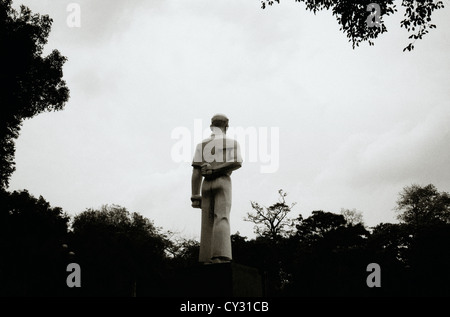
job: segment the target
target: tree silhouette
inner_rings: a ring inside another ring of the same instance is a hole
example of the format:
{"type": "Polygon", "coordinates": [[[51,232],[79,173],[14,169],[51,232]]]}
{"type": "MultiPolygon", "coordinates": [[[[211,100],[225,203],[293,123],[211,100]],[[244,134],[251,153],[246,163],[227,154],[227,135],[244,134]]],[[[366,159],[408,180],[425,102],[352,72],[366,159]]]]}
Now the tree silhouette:
{"type": "Polygon", "coordinates": [[[399,194],[396,208],[400,222],[395,224],[381,223],[374,227],[368,242],[368,251],[372,257],[383,269],[383,289],[385,295],[440,296],[448,296],[450,292],[450,274],[441,268],[450,266],[450,255],[448,251],[450,247],[449,196],[447,192],[439,192],[435,186],[431,184],[424,186],[414,184],[404,188],[399,194]]]}
{"type": "MultiPolygon", "coordinates": [[[[297,219],[286,224],[284,230],[291,233],[287,235],[278,235],[275,241],[268,234],[259,236],[255,239],[249,240],[236,234],[232,236],[233,250],[234,256],[239,262],[259,268],[266,273],[266,290],[269,296],[325,296],[359,295],[365,293],[367,288],[365,281],[365,269],[370,260],[366,248],[368,238],[371,234],[364,226],[360,217],[358,223],[348,222],[343,215],[320,211],[314,211],[305,220],[300,214],[297,219]]],[[[268,227],[263,227],[269,232],[268,227]]]]}
{"type": "Polygon", "coordinates": [[[372,228],[372,232],[367,242],[367,252],[370,256],[369,260],[380,265],[382,269],[382,285],[381,290],[383,295],[388,296],[401,296],[414,295],[415,279],[410,271],[411,267],[411,248],[414,242],[412,229],[409,225],[402,223],[381,223],[372,228]]]}
{"type": "Polygon", "coordinates": [[[410,273],[410,280],[414,281],[414,295],[421,296],[450,296],[450,274],[447,269],[450,265],[450,224],[442,223],[425,224],[419,227],[413,227],[412,243],[408,251],[408,261],[410,273]]]}
{"type": "MultiPolygon", "coordinates": [[[[344,32],[354,48],[362,42],[367,41],[370,45],[374,45],[373,40],[383,33],[387,32],[387,29],[383,22],[383,17],[391,15],[398,11],[394,0],[382,1],[377,2],[372,0],[356,1],[348,1],[342,0],[338,1],[322,0],[295,0],[295,2],[300,2],[304,3],[307,9],[315,13],[322,10],[330,10],[337,20],[340,26],[340,30],[344,32]],[[378,8],[380,12],[376,12],[378,8]]],[[[443,2],[430,0],[421,1],[403,0],[400,5],[405,8],[404,18],[400,23],[400,27],[406,29],[410,34],[407,39],[413,40],[402,51],[414,49],[414,44],[417,39],[421,39],[428,33],[430,29],[436,28],[436,25],[431,23],[431,17],[433,12],[444,7],[443,2]]],[[[276,3],[280,3],[280,0],[261,0],[261,5],[263,9],[276,3]]]]}
{"type": "Polygon", "coordinates": [[[61,208],[51,206],[43,197],[35,198],[26,191],[15,191],[11,193],[0,191],[0,250],[1,257],[0,266],[0,295],[5,296],[54,296],[59,295],[66,286],[66,253],[62,246],[68,240],[67,233],[69,216],[63,212],[61,208]]]}
{"type": "Polygon", "coordinates": [[[414,226],[418,226],[437,222],[450,223],[450,195],[446,192],[439,192],[435,186],[431,184],[424,186],[413,184],[413,185],[405,187],[399,195],[397,202],[398,219],[406,223],[414,226]]]}
{"type": "Polygon", "coordinates": [[[364,270],[367,265],[366,243],[370,234],[361,223],[354,224],[347,222],[343,215],[319,210],[312,212],[310,216],[304,219],[299,215],[296,234],[291,236],[290,249],[291,259],[287,261],[286,271],[291,273],[291,280],[286,289],[287,295],[294,296],[327,296],[362,295],[366,290],[364,270]]]}
{"type": "Polygon", "coordinates": [[[198,263],[198,259],[200,244],[197,240],[180,237],[176,237],[174,233],[170,232],[168,234],[172,236],[168,245],[166,249],[168,256],[172,261],[171,265],[175,267],[183,267],[190,266],[194,265],[198,263]]]}
{"type": "Polygon", "coordinates": [[[251,205],[255,213],[247,213],[247,217],[243,220],[255,223],[255,233],[262,237],[268,237],[273,240],[277,240],[277,238],[286,234],[287,232],[286,226],[287,228],[291,224],[291,220],[287,216],[295,204],[287,205],[285,199],[287,195],[281,188],[278,192],[280,196],[278,202],[268,207],[261,206],[256,202],[251,201],[251,205]]]}
{"type": "Polygon", "coordinates": [[[0,0],[0,41],[1,45],[0,56],[1,69],[0,78],[0,188],[7,188],[10,177],[15,170],[14,163],[15,146],[14,141],[19,135],[20,129],[23,121],[45,111],[54,111],[63,109],[65,103],[69,97],[69,91],[62,77],[62,66],[67,59],[54,49],[48,56],[43,56],[43,50],[51,29],[52,20],[46,15],[33,14],[27,7],[21,5],[19,13],[11,7],[12,0],[0,0]]]}
{"type": "Polygon", "coordinates": [[[116,205],[104,205],[99,210],[89,209],[75,216],[72,226],[73,230],[72,244],[83,273],[83,295],[96,296],[116,296],[157,295],[162,292],[166,261],[165,251],[169,243],[166,235],[149,220],[135,212],[131,213],[124,208],[116,205]]]}
{"type": "Polygon", "coordinates": [[[340,228],[345,226],[346,221],[343,215],[340,215],[329,212],[325,212],[321,210],[313,211],[311,216],[305,219],[304,220],[300,214],[299,219],[298,217],[299,224],[296,225],[296,234],[301,240],[306,242],[311,245],[327,236],[327,235],[332,234],[340,228]]]}
{"type": "Polygon", "coordinates": [[[357,211],[356,209],[351,209],[353,210],[341,208],[341,215],[343,215],[347,224],[351,225],[355,225],[360,224],[364,225],[362,213],[357,211]]]}

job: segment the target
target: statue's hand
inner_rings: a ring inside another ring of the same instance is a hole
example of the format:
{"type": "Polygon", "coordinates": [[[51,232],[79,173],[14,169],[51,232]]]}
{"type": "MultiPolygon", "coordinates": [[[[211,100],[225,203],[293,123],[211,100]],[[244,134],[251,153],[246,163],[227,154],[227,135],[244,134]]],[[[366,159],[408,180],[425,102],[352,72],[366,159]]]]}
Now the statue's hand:
{"type": "Polygon", "coordinates": [[[192,202],[191,206],[194,208],[201,208],[201,201],[202,199],[200,195],[192,195],[191,198],[191,202],[192,202]]]}
{"type": "Polygon", "coordinates": [[[201,167],[201,172],[202,176],[207,176],[212,174],[213,172],[213,170],[211,164],[207,163],[204,163],[201,167]]]}

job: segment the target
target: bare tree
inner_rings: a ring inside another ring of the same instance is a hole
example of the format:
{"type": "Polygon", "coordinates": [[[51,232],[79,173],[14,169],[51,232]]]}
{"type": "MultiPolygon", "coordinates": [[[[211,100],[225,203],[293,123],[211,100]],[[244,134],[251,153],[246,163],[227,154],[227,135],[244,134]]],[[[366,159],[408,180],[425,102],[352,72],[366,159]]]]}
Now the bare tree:
{"type": "Polygon", "coordinates": [[[278,192],[280,196],[278,202],[268,207],[262,206],[256,202],[251,201],[251,205],[254,211],[253,213],[249,212],[244,220],[255,223],[255,232],[258,236],[267,237],[273,240],[276,240],[280,237],[287,235],[290,230],[288,227],[292,228],[292,220],[287,217],[289,213],[296,203],[289,205],[286,202],[285,198],[287,195],[281,188],[278,192]]]}

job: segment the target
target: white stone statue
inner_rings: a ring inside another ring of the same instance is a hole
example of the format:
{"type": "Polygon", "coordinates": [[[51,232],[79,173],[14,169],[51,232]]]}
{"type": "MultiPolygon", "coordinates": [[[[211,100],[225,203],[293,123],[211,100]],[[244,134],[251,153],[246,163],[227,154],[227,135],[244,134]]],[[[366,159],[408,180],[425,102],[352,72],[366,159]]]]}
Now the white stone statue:
{"type": "Polygon", "coordinates": [[[205,263],[203,264],[230,262],[232,257],[230,234],[230,213],[232,196],[231,175],[233,171],[241,167],[242,161],[238,142],[225,136],[228,128],[228,117],[217,113],[211,120],[211,126],[212,134],[210,138],[204,140],[197,145],[192,164],[193,168],[191,183],[192,187],[192,193],[191,200],[193,208],[201,208],[202,212],[199,262],[205,263]]]}

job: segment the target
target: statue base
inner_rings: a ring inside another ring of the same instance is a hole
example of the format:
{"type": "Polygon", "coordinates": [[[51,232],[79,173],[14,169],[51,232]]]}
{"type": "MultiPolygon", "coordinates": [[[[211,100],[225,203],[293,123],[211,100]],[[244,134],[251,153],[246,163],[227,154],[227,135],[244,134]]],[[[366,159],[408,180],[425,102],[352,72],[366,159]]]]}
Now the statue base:
{"type": "Polygon", "coordinates": [[[193,267],[185,268],[177,272],[174,277],[175,281],[173,288],[174,296],[191,297],[261,297],[265,295],[265,288],[263,276],[258,269],[238,264],[232,262],[230,263],[223,263],[200,265],[193,267]]]}

